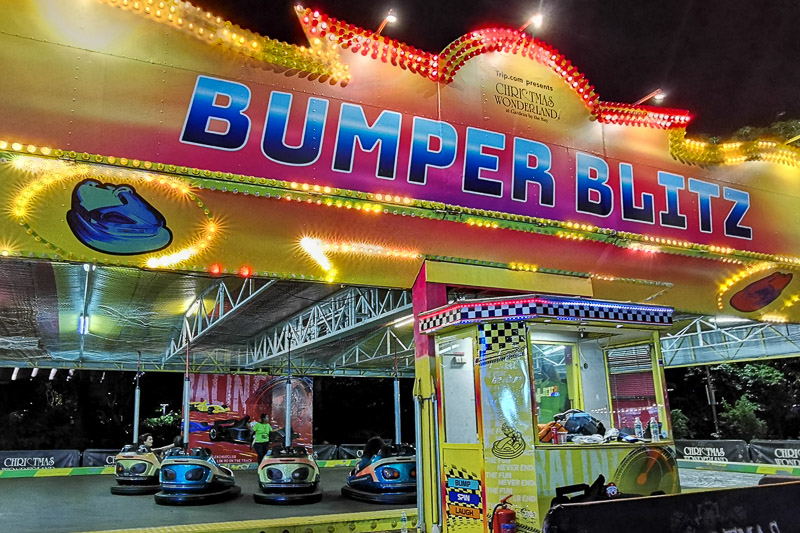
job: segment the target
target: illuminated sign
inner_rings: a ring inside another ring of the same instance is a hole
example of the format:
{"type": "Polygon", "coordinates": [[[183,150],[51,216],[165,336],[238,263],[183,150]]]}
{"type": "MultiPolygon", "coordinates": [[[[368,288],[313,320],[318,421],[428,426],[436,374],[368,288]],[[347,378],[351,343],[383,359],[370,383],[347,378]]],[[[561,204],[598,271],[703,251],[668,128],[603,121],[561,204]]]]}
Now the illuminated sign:
{"type": "MultiPolygon", "coordinates": [[[[386,110],[381,110],[321,97],[307,97],[277,90],[271,91],[266,109],[250,109],[251,91],[246,84],[200,75],[197,79],[180,136],[181,143],[232,152],[258,142],[263,166],[276,165],[297,175],[310,171],[305,178],[370,191],[392,182],[394,192],[460,205],[560,220],[578,220],[625,231],[642,232],[657,228],[659,233],[703,240],[701,235],[753,240],[753,230],[744,220],[750,208],[750,195],[746,191],[687,176],[567,148],[509,134],[386,110]]],[[[537,102],[527,112],[558,119],[552,100],[536,91],[502,84],[504,93],[537,102]]]]}

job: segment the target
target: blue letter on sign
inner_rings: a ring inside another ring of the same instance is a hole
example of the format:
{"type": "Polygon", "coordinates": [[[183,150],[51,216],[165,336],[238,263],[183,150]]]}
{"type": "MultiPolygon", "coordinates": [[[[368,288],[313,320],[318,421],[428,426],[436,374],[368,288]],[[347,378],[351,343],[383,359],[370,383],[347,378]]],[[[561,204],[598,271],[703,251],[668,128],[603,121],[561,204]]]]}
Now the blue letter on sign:
{"type": "Polygon", "coordinates": [[[725,235],[745,239],[752,239],[752,228],[747,226],[740,225],[740,223],[750,207],[750,200],[749,193],[727,187],[723,187],[723,195],[726,200],[734,201],[735,203],[725,220],[725,235]]]}
{"type": "Polygon", "coordinates": [[[685,189],[683,176],[678,175],[662,171],[658,171],[658,184],[665,188],[666,194],[666,210],[659,213],[661,225],[683,229],[686,229],[686,217],[680,213],[680,207],[678,191],[685,189]]]}
{"type": "Polygon", "coordinates": [[[414,116],[410,162],[409,167],[408,182],[417,184],[426,185],[428,167],[445,168],[453,164],[456,156],[457,136],[455,128],[447,123],[414,116]],[[431,140],[434,137],[438,138],[440,143],[440,149],[436,151],[431,150],[431,140]]]}
{"type": "Polygon", "coordinates": [[[689,178],[688,183],[689,190],[697,194],[699,203],[700,232],[711,233],[713,229],[711,197],[719,197],[719,186],[692,178],[689,178]]]}
{"type": "Polygon", "coordinates": [[[181,136],[181,142],[224,150],[233,151],[240,149],[246,144],[250,129],[250,118],[243,113],[250,104],[250,89],[244,85],[237,83],[204,76],[198,76],[181,136]],[[210,127],[213,121],[225,126],[225,131],[211,131],[210,127]],[[218,97],[226,102],[218,101],[218,97]]]}
{"type": "Polygon", "coordinates": [[[380,143],[379,155],[376,176],[385,179],[394,179],[398,148],[401,123],[401,114],[384,110],[371,127],[367,123],[362,106],[344,103],[341,107],[338,133],[333,165],[334,170],[342,172],[352,172],[356,138],[364,151],[372,151],[380,143]]]}
{"type": "Polygon", "coordinates": [[[650,224],[654,224],[653,194],[642,194],[642,207],[636,207],[632,164],[620,163],[619,168],[621,193],[622,199],[622,219],[650,224]]]}
{"type": "Polygon", "coordinates": [[[501,181],[482,177],[482,170],[486,169],[494,171],[498,170],[498,156],[486,154],[482,152],[483,147],[495,148],[501,150],[505,148],[505,136],[499,133],[469,127],[467,129],[464,172],[462,190],[465,192],[497,197],[502,197],[503,184],[501,181]]]}
{"type": "Polygon", "coordinates": [[[294,147],[286,145],[286,136],[292,99],[292,94],[273,91],[268,106],[262,146],[262,151],[267,158],[278,163],[296,166],[304,166],[313,164],[319,158],[327,112],[328,100],[317,98],[309,98],[303,134],[299,146],[294,147]]]}
{"type": "Polygon", "coordinates": [[[514,138],[514,157],[512,199],[523,202],[527,201],[527,186],[530,181],[537,183],[539,187],[539,197],[538,201],[540,205],[552,207],[555,205],[555,181],[550,171],[552,158],[551,151],[547,145],[523,138],[514,138]],[[533,167],[529,166],[530,155],[535,158],[537,164],[533,167]]]}
{"type": "Polygon", "coordinates": [[[606,217],[610,215],[613,209],[613,191],[607,183],[609,176],[608,164],[602,159],[591,155],[578,152],[576,163],[576,208],[578,212],[586,213],[602,217],[606,217]]]}

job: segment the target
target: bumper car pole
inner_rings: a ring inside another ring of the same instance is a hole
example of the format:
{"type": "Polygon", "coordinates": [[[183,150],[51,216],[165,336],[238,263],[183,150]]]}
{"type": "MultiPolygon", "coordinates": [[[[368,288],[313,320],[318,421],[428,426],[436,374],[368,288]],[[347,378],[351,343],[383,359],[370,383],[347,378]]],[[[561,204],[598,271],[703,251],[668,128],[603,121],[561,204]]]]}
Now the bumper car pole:
{"type": "Polygon", "coordinates": [[[287,368],[287,374],[285,398],[285,433],[284,444],[287,448],[291,446],[292,437],[291,436],[291,405],[292,401],[291,387],[291,355],[292,337],[291,328],[288,334],[287,368]]]}
{"type": "Polygon", "coordinates": [[[183,448],[188,451],[190,427],[189,423],[190,393],[189,362],[190,344],[187,339],[186,354],[183,399],[183,448]]]}
{"type": "Polygon", "coordinates": [[[135,380],[134,410],[133,433],[133,442],[138,444],[139,438],[139,427],[140,405],[140,371],[141,351],[138,351],[137,368],[135,380]]]}

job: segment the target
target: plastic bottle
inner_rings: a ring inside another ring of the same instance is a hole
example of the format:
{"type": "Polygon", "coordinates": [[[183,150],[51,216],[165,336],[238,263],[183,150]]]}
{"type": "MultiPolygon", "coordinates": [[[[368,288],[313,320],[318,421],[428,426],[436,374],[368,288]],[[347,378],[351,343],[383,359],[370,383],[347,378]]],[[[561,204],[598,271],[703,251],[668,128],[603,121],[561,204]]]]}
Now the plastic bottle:
{"type": "Polygon", "coordinates": [[[408,521],[407,516],[405,511],[403,511],[401,517],[401,527],[400,529],[401,533],[408,533],[408,521]]]}
{"type": "Polygon", "coordinates": [[[636,417],[634,423],[634,427],[636,438],[641,439],[642,439],[644,434],[643,425],[639,417],[636,417]]]}
{"type": "Polygon", "coordinates": [[[650,421],[650,426],[651,438],[653,442],[659,442],[661,439],[659,425],[657,419],[653,416],[650,421]]]}

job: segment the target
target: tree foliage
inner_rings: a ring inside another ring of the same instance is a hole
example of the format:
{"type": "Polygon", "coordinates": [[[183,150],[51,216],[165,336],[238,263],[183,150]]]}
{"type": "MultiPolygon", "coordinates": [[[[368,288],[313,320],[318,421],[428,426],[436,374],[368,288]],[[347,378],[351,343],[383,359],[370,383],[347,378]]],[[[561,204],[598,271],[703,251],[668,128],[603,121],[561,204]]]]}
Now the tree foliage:
{"type": "Polygon", "coordinates": [[[720,431],[722,438],[740,439],[748,441],[755,439],[766,437],[768,434],[768,427],[767,422],[758,417],[758,413],[760,405],[750,400],[746,394],[742,395],[732,406],[727,400],[723,400],[722,405],[722,411],[720,415],[720,420],[721,424],[720,431]]]}

